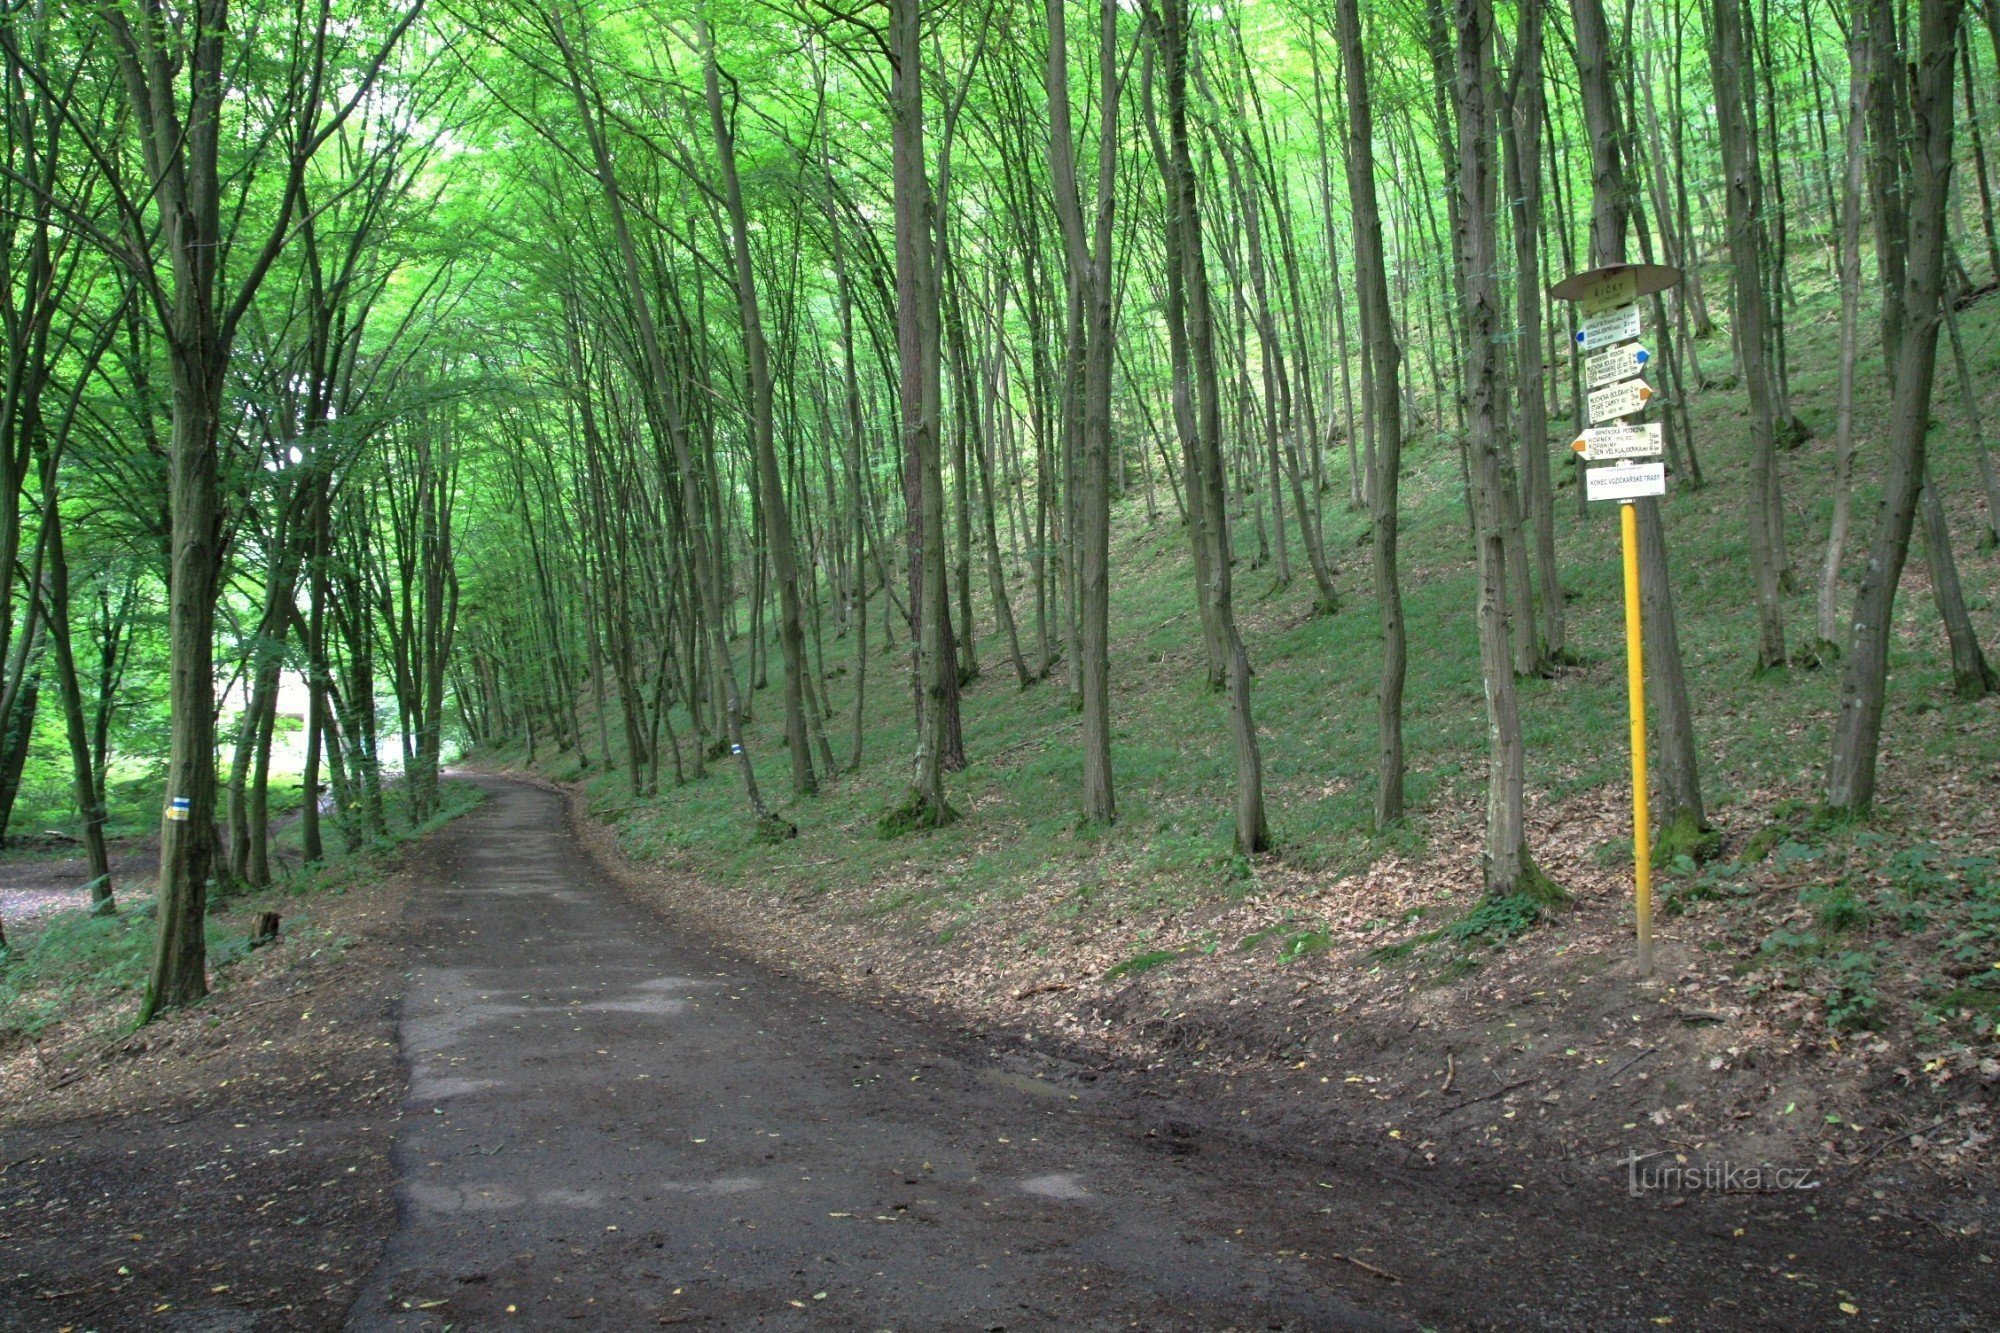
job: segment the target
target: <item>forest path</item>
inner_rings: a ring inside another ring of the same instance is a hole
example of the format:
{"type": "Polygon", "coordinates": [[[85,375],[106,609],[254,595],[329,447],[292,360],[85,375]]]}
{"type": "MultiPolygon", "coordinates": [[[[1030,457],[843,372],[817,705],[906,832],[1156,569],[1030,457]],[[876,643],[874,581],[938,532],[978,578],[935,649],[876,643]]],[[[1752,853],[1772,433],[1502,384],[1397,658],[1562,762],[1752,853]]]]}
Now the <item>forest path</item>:
{"type": "Polygon", "coordinates": [[[1216,1113],[1059,1063],[998,1055],[946,1027],[825,992],[676,932],[615,885],[579,845],[558,794],[504,779],[480,778],[492,799],[423,843],[411,868],[431,884],[411,904],[414,964],[403,992],[399,1035],[411,1083],[396,1141],[400,1226],[349,1315],[353,1329],[712,1327],[958,1329],[1477,1327],[1605,1328],[1799,1326],[1888,1321],[1901,1327],[1981,1327],[2000,1301],[1994,1265],[1973,1262],[1972,1242],[1836,1205],[1840,1181],[1808,1194],[1629,1200],[1621,1167],[1527,1162],[1477,1175],[1426,1169],[1394,1147],[1358,1146],[1316,1163],[1239,1134],[1216,1113]]]}
{"type": "Polygon", "coordinates": [[[412,908],[420,936],[399,1027],[411,1087],[395,1149],[402,1223],[350,1316],[355,1328],[483,1327],[504,1322],[612,1329],[676,1323],[807,1328],[1384,1327],[1335,1294],[1325,1260],[1270,1253],[1254,1234],[1260,1201],[1210,1179],[1187,1158],[1121,1143],[1060,1088],[968,1067],[932,1047],[912,1025],[680,941],[607,881],[570,834],[559,797],[516,782],[485,780],[491,799],[431,842],[441,875],[412,908]]]}

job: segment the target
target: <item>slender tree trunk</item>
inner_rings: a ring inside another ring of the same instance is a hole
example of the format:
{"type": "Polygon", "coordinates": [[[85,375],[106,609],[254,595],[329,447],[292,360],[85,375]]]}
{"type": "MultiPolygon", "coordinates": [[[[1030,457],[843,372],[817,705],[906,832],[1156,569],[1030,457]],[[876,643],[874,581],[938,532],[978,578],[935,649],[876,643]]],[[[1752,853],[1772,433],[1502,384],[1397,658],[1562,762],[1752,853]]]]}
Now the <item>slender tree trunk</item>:
{"type": "Polygon", "coordinates": [[[44,616],[55,658],[72,769],[74,797],[77,803],[90,877],[89,886],[93,913],[107,913],[115,909],[112,877],[104,831],[106,815],[93,759],[71,636],[69,574],[53,467],[45,475],[44,525],[47,531],[47,596],[44,616]]]}
{"type": "Polygon", "coordinates": [[[1852,474],[1857,445],[1855,430],[1855,378],[1859,346],[1859,313],[1862,281],[1860,248],[1865,172],[1871,49],[1857,26],[1849,42],[1850,82],[1839,261],[1841,300],[1837,375],[1833,508],[1817,591],[1815,625],[1818,657],[1830,661],[1841,654],[1837,604],[1841,570],[1846,554],[1852,509],[1852,474]]]}
{"type": "Polygon", "coordinates": [[[1781,576],[1785,563],[1782,529],[1774,519],[1782,504],[1777,477],[1775,375],[1767,356],[1771,317],[1763,284],[1762,187],[1742,79],[1746,56],[1739,0],[1715,0],[1711,7],[1711,65],[1716,93],[1718,136],[1724,169],[1730,255],[1734,273],[1733,319],[1749,405],[1751,450],[1748,525],[1754,599],[1758,628],[1757,671],[1782,668],[1787,662],[1781,576]]]}
{"type": "Polygon", "coordinates": [[[2000,678],[1986,662],[1966,605],[1951,545],[1949,525],[1935,484],[1927,475],[1918,494],[1934,600],[1946,630],[1955,693],[1963,701],[1977,701],[2000,686],[2000,678]]]}
{"type": "Polygon", "coordinates": [[[1403,819],[1405,807],[1405,769],[1401,705],[1407,669],[1407,643],[1400,593],[1398,554],[1402,425],[1399,371],[1401,356],[1389,301],[1381,216],[1377,202],[1373,150],[1373,117],[1357,0],[1337,0],[1336,37],[1342,58],[1348,114],[1347,179],[1352,213],[1357,294],[1362,340],[1369,359],[1364,381],[1365,415],[1373,430],[1368,490],[1371,518],[1373,575],[1382,644],[1381,672],[1378,681],[1377,781],[1374,814],[1376,828],[1385,829],[1403,819]]]}
{"type": "Polygon", "coordinates": [[[1961,406],[1985,500],[1985,513],[1981,545],[1990,548],[2000,545],[2000,469],[1996,469],[1986,438],[1983,418],[1976,393],[1953,299],[1948,293],[1944,302],[1944,313],[1953,355],[1961,406]]]}
{"type": "Polygon", "coordinates": [[[735,135],[723,103],[715,48],[706,17],[696,16],[696,33],[703,55],[705,93],[729,221],[748,382],[752,459],[762,511],[763,530],[780,596],[779,634],[784,666],[786,734],[795,794],[809,797],[818,791],[805,715],[808,682],[802,602],[792,521],[773,438],[773,395],[768,353],[750,249],[749,224],[735,162],[735,135]]]}
{"type": "MultiPolygon", "coordinates": [[[[1545,106],[1542,84],[1543,0],[1521,0],[1508,104],[1510,123],[1505,139],[1508,195],[1513,202],[1517,303],[1517,373],[1518,421],[1523,499],[1533,539],[1536,583],[1540,592],[1538,665],[1567,659],[1565,613],[1555,541],[1553,483],[1549,461],[1549,429],[1544,396],[1545,369],[1539,335],[1542,324],[1540,145],[1545,106]]],[[[1525,639],[1534,640],[1530,607],[1522,606],[1519,627],[1525,639]]]]}
{"type": "Polygon", "coordinates": [[[1964,0],[1919,0],[1919,54],[1912,89],[1911,189],[1901,317],[1907,324],[1895,346],[1895,376],[1888,423],[1889,458],[1883,502],[1858,593],[1826,790],[1828,807],[1857,818],[1872,814],[1895,600],[1926,472],[1926,451],[1947,238],[1946,211],[1952,165],[1952,91],[1956,34],[1964,0]]]}
{"type": "MultiPolygon", "coordinates": [[[[1670,581],[1664,525],[1658,500],[1646,498],[1634,501],[1639,550],[1643,650],[1647,668],[1648,715],[1659,739],[1651,749],[1656,765],[1654,806],[1661,829],[1653,845],[1657,856],[1668,857],[1683,851],[1699,856],[1711,840],[1700,786],[1693,718],[1670,581]]],[[[1591,261],[1598,266],[1625,262],[1629,204],[1617,110],[1610,79],[1608,32],[1601,0],[1572,0],[1579,60],[1579,82],[1592,151],[1591,261]]],[[[1580,425],[1585,410],[1579,358],[1572,357],[1572,388],[1580,425]]],[[[1578,475],[1579,504],[1583,502],[1584,478],[1578,475]]]]}
{"type": "Polygon", "coordinates": [[[1560,895],[1537,871],[1525,841],[1525,745],[1519,714],[1509,630],[1503,409],[1496,332],[1501,323],[1494,147],[1494,119],[1491,105],[1493,24],[1491,0],[1454,0],[1457,40],[1455,87],[1457,104],[1460,258],[1465,299],[1466,401],[1472,471],[1479,595],[1477,619],[1488,722],[1489,764],[1484,870],[1485,892],[1499,897],[1524,892],[1543,899],[1560,895]]]}
{"type": "Polygon", "coordinates": [[[914,827],[940,827],[958,817],[945,799],[943,777],[948,741],[947,708],[951,691],[943,493],[939,436],[939,326],[924,138],[920,5],[917,0],[890,0],[889,33],[899,381],[904,456],[913,474],[912,551],[922,563],[912,611],[917,621],[919,678],[918,736],[904,818],[914,827]]]}
{"type": "Polygon", "coordinates": [[[1117,0],[1099,0],[1099,158],[1092,226],[1087,234],[1077,186],[1067,67],[1066,0],[1048,0],[1049,43],[1046,70],[1050,120],[1050,165],[1058,218],[1064,235],[1073,319],[1068,381],[1080,394],[1080,486],[1077,498],[1078,657],[1072,674],[1081,685],[1084,813],[1091,820],[1110,823],[1116,816],[1110,749],[1108,578],[1112,346],[1112,240],[1119,92],[1116,34],[1117,0]]]}
{"type": "Polygon", "coordinates": [[[1183,350],[1176,358],[1177,418],[1192,429],[1190,491],[1203,490],[1202,527],[1207,544],[1206,595],[1224,648],[1237,777],[1236,846],[1245,855],[1266,851],[1271,840],[1263,802],[1261,753],[1251,708],[1251,667],[1233,612],[1225,484],[1221,451],[1221,397],[1216,362],[1212,299],[1207,280],[1187,111],[1189,45],[1184,0],[1162,0],[1157,37],[1165,73],[1168,130],[1169,292],[1169,332],[1183,350]]]}

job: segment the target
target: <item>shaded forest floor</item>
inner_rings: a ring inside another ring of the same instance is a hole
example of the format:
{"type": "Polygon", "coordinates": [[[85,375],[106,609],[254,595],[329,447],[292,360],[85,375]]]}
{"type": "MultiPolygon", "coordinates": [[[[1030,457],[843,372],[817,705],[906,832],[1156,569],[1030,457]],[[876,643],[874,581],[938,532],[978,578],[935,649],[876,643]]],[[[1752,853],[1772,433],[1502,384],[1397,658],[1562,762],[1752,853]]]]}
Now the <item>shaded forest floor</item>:
{"type": "Polygon", "coordinates": [[[20,1327],[248,1327],[244,1311],[261,1311],[274,1327],[337,1328],[396,1217],[388,1145],[404,1082],[396,1053],[393,1006],[407,878],[392,875],[311,902],[273,901],[286,915],[282,941],[219,971],[219,991],[202,1005],[132,1033],[130,992],[80,1008],[33,1040],[17,1035],[0,1056],[0,1322],[20,1327]]]}
{"type": "MultiPolygon", "coordinates": [[[[1248,516],[1237,527],[1237,601],[1251,653],[1276,853],[1247,861],[1230,850],[1225,701],[1204,691],[1185,540],[1163,491],[1158,522],[1132,494],[1115,515],[1112,567],[1114,759],[1122,818],[1114,828],[1079,826],[1075,725],[1061,676],[1019,691],[979,597],[978,678],[963,696],[968,769],[948,784],[963,823],[919,838],[880,839],[875,820],[900,797],[911,743],[905,642],[886,648],[872,623],[862,766],[784,808],[801,836],[780,846],[757,841],[732,770],[634,803],[623,774],[544,750],[540,771],[573,784],[603,843],[671,906],[762,955],[838,983],[891,993],[1106,1067],[1166,1069],[1240,1103],[1242,1120],[1327,1141],[1399,1145],[1416,1169],[1457,1163],[1621,1174],[1631,1153],[1814,1168],[1827,1201],[1888,1225],[1979,1229],[1988,1207],[2000,989],[2000,702],[1955,699],[1920,544],[1900,594],[1878,819],[1864,828],[1825,826],[1812,814],[1836,708],[1838,668],[1755,674],[1744,514],[1747,445],[1741,393],[1715,388],[1692,407],[1707,488],[1676,487],[1665,510],[1717,860],[1663,867],[1658,977],[1632,977],[1623,661],[1615,513],[1577,514],[1572,469],[1559,468],[1558,535],[1575,668],[1524,685],[1534,855],[1577,902],[1541,919],[1478,910],[1484,747],[1470,563],[1456,452],[1420,425],[1405,486],[1405,600],[1412,642],[1407,717],[1412,818],[1386,837],[1370,832],[1377,639],[1363,520],[1329,491],[1324,518],[1345,608],[1317,617],[1302,557],[1287,588],[1256,566],[1248,516]]],[[[1810,644],[1812,583],[1830,510],[1833,310],[1794,316],[1794,403],[1818,434],[1781,458],[1795,575],[1789,629],[1795,650],[1810,644]]],[[[1973,616],[1989,652],[2000,652],[2000,556],[1978,545],[1981,505],[1947,351],[1940,367],[1932,451],[1973,616]]],[[[778,691],[757,693],[750,743],[767,794],[789,788],[778,691]]],[[[1976,383],[1992,387],[2000,370],[2000,302],[1988,297],[1962,314],[1976,383]]],[[[856,661],[828,622],[822,657],[837,717],[826,728],[845,760],[856,661]]],[[[1880,376],[1864,363],[1857,475],[1870,482],[1882,464],[1880,376]]],[[[1873,528],[1875,490],[1857,487],[1850,575],[1873,528]]],[[[1035,608],[1024,568],[1009,588],[1031,655],[1035,608]]],[[[1721,336],[1702,347],[1712,375],[1729,357],[1721,336]]],[[[600,733],[586,702],[583,729],[594,754],[600,733]]]]}
{"type": "Polygon", "coordinates": [[[442,816],[418,828],[399,821],[393,839],[258,893],[230,898],[210,915],[211,996],[136,1032],[131,1025],[152,933],[143,878],[121,883],[121,914],[101,919],[71,908],[17,924],[14,955],[0,974],[0,1324],[23,1327],[338,1327],[396,1218],[389,1144],[404,1085],[393,1024],[407,899],[418,883],[399,866],[398,848],[481,799],[470,783],[447,783],[442,816]],[[253,951],[248,932],[261,911],[281,914],[281,938],[253,951]]]}

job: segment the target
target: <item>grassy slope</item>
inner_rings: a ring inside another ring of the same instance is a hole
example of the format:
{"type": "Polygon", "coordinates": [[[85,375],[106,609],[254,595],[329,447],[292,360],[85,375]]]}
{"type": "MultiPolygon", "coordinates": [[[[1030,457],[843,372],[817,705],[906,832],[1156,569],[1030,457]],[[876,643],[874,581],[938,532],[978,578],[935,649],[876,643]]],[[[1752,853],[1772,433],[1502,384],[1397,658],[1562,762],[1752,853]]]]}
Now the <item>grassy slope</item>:
{"type": "MultiPolygon", "coordinates": [[[[948,785],[966,821],[940,833],[884,842],[874,820],[899,798],[911,745],[905,647],[881,654],[879,613],[871,627],[865,763],[814,799],[785,801],[801,837],[776,847],[757,841],[731,768],[635,807],[621,772],[581,771],[574,756],[556,756],[552,776],[587,779],[592,807],[614,821],[628,853],[694,871],[757,902],[826,900],[828,920],[866,918],[908,940],[1061,958],[1076,938],[1111,936],[1104,957],[1140,956],[1164,938],[1230,944],[1209,920],[1232,903],[1334,893],[1376,941],[1396,938],[1408,896],[1377,891],[1385,864],[1434,899],[1477,884],[1471,850],[1483,797],[1483,725],[1467,536],[1455,451],[1420,436],[1405,486],[1405,608],[1412,638],[1406,717],[1412,820],[1385,838],[1369,831],[1378,640],[1362,520],[1329,492],[1325,524],[1346,606],[1336,617],[1314,617],[1302,558],[1288,589],[1246,560],[1255,545],[1246,519],[1238,528],[1237,602],[1257,676],[1255,696],[1277,854],[1250,865],[1229,847],[1231,774],[1223,698],[1203,690],[1185,536],[1171,516],[1149,525],[1136,495],[1114,514],[1112,615],[1115,761],[1121,819],[1114,829],[1079,827],[1075,726],[1060,679],[1020,692],[986,622],[977,645],[983,675],[964,695],[968,769],[948,785]]],[[[1694,427],[1709,486],[1669,497],[1667,524],[1709,805],[1737,848],[1770,818],[1789,818],[1812,846],[1836,837],[1844,859],[1857,849],[1851,836],[1807,831],[1800,810],[1815,792],[1829,743],[1839,672],[1799,670],[1756,678],[1743,510],[1747,445],[1741,392],[1712,391],[1695,400],[1694,427]]],[[[1578,517],[1569,466],[1559,464],[1558,537],[1572,643],[1585,665],[1522,689],[1539,854],[1560,880],[1616,898],[1623,888],[1624,670],[1615,512],[1604,505],[1578,517]]],[[[1997,704],[1955,701],[1920,548],[1904,580],[1890,697],[1879,843],[1860,842],[1868,866],[1927,836],[1962,850],[1993,798],[1997,704]]],[[[1830,507],[1834,310],[1823,296],[1792,322],[1795,405],[1821,435],[1781,459],[1795,573],[1789,630],[1795,650],[1811,641],[1812,587],[1830,507]]],[[[2000,568],[1974,541],[1980,502],[1948,355],[1940,364],[1932,464],[1953,512],[1961,576],[1987,649],[1999,655],[2000,568]]],[[[758,693],[750,743],[767,796],[789,792],[778,692],[758,693]]],[[[1976,382],[1991,386],[2000,367],[2000,300],[1988,299],[1964,315],[1976,382]]],[[[844,762],[851,725],[852,643],[829,637],[825,645],[836,717],[827,728],[844,762]]],[[[1859,475],[1872,479],[1882,466],[1880,374],[1863,366],[1859,475]]],[[[1857,488],[1850,572],[1872,532],[1875,489],[1857,488]]],[[[1032,634],[1031,590],[1023,580],[1011,587],[1017,617],[1032,634]]],[[[1728,365],[1726,334],[1702,348],[1711,376],[1728,365]]],[[[1987,393],[1986,420],[2000,420],[2000,395],[1987,393]]]]}

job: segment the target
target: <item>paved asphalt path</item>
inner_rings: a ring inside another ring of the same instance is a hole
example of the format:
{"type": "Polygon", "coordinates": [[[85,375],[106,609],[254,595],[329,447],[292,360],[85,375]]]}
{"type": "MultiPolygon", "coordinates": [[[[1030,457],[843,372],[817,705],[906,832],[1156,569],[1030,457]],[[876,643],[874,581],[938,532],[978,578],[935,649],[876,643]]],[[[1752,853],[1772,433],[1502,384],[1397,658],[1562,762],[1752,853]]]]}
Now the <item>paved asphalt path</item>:
{"type": "Polygon", "coordinates": [[[491,799],[432,844],[440,879],[416,907],[419,960],[405,991],[399,1030],[411,1083],[396,1150],[402,1223],[350,1316],[354,1329],[533,1327],[628,1329],[666,1325],[832,1329],[1323,1328],[1407,1326],[1355,1308],[1337,1289],[1376,1280],[1334,1259],[1302,1258],[1256,1231],[1258,1199],[1208,1178],[1195,1158],[1145,1148],[1062,1087],[936,1050],[912,1021],[824,994],[679,939],[606,879],[571,837],[559,797],[519,783],[487,780],[491,799]]]}
{"type": "Polygon", "coordinates": [[[638,1329],[660,1327],[937,1330],[1479,1328],[1992,1328],[2000,1291],[1983,1239],[1937,1235],[1905,1218],[1868,1218],[1837,1192],[1631,1202],[1613,1173],[1556,1161],[1502,1176],[1411,1169],[1378,1148],[1327,1149],[1233,1133],[1211,1109],[1046,1056],[833,995],[679,934],[609,881],[577,844],[557,794],[501,779],[481,779],[492,799],[423,845],[399,1035],[411,1082],[395,1145],[401,1224],[349,1316],[352,1329],[638,1329]]]}

